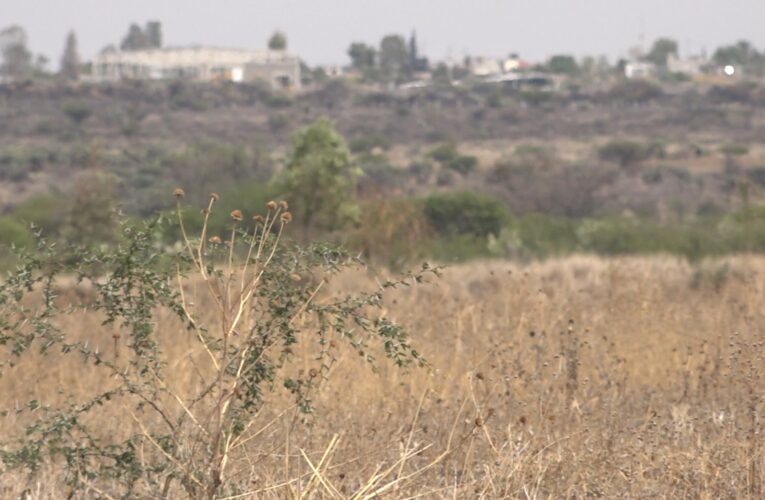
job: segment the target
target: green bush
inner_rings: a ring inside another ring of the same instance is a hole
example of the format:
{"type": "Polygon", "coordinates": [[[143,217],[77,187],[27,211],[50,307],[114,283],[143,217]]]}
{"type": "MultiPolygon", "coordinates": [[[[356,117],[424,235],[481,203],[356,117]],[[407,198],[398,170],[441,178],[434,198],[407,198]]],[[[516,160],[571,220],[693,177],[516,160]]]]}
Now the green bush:
{"type": "Polygon", "coordinates": [[[761,252],[765,251],[765,206],[752,206],[747,208],[728,214],[721,219],[717,226],[717,230],[724,242],[727,249],[734,252],[747,252],[754,251],[761,252]]]}
{"type": "Polygon", "coordinates": [[[67,200],[59,196],[47,194],[34,196],[26,200],[15,207],[13,213],[14,218],[26,224],[32,224],[42,230],[44,236],[56,236],[60,234],[66,221],[66,215],[69,210],[67,200]]]}
{"type": "Polygon", "coordinates": [[[388,149],[390,145],[388,138],[384,135],[379,133],[371,133],[352,139],[349,143],[349,148],[354,154],[371,153],[376,147],[384,150],[388,149]]]}
{"type": "Polygon", "coordinates": [[[478,164],[478,160],[476,157],[467,155],[459,155],[450,161],[446,165],[447,167],[458,172],[463,175],[465,175],[473,171],[478,164]]]}
{"type": "Polygon", "coordinates": [[[739,144],[729,144],[720,147],[720,151],[723,155],[730,156],[741,156],[749,154],[749,147],[745,145],[739,144]]]}
{"type": "Polygon", "coordinates": [[[633,165],[643,161],[649,158],[651,154],[650,148],[639,142],[627,140],[613,140],[598,148],[598,156],[603,160],[618,163],[620,166],[625,167],[633,165]]]}
{"type": "Polygon", "coordinates": [[[445,165],[456,159],[459,155],[456,144],[452,142],[446,142],[432,149],[428,154],[429,157],[438,162],[445,165]]]}
{"type": "Polygon", "coordinates": [[[511,225],[512,233],[522,255],[529,255],[539,257],[545,257],[557,255],[562,255],[576,251],[579,245],[576,232],[577,222],[572,219],[550,216],[542,214],[530,214],[513,220],[511,225]]]}
{"type": "Polygon", "coordinates": [[[490,238],[481,237],[471,234],[463,234],[459,235],[443,236],[434,240],[429,250],[433,258],[442,262],[464,262],[472,259],[487,258],[493,256],[490,245],[490,238]]]}
{"type": "Polygon", "coordinates": [[[0,246],[10,247],[8,246],[23,247],[31,247],[34,243],[34,238],[30,229],[17,219],[10,216],[0,216],[0,246]]]}
{"type": "Polygon", "coordinates": [[[288,95],[283,93],[273,93],[266,96],[265,100],[265,104],[270,108],[275,109],[283,109],[292,106],[294,102],[292,98],[288,95]]]}
{"type": "Polygon", "coordinates": [[[696,260],[705,256],[719,254],[725,250],[725,244],[714,230],[703,224],[697,226],[688,224],[665,225],[628,218],[611,218],[598,220],[587,220],[582,222],[577,229],[577,235],[582,249],[602,255],[665,253],[682,255],[691,260],[696,260]]]}
{"type": "Polygon", "coordinates": [[[272,132],[277,133],[287,128],[289,124],[289,120],[286,115],[277,113],[270,115],[268,119],[268,123],[269,127],[272,132]]]}
{"type": "Polygon", "coordinates": [[[88,103],[83,101],[67,101],[62,106],[62,111],[72,122],[75,126],[79,127],[92,115],[92,109],[88,103]]]}
{"type": "Polygon", "coordinates": [[[446,236],[469,235],[485,237],[491,234],[497,235],[508,220],[508,212],[504,205],[493,197],[466,192],[454,192],[443,194],[435,194],[425,198],[425,215],[436,230],[442,235],[446,236]]]}
{"type": "MultiPolygon", "coordinates": [[[[218,236],[223,240],[227,239],[230,228],[230,213],[235,210],[241,210],[245,219],[249,219],[256,215],[263,215],[264,207],[268,201],[277,197],[276,189],[270,184],[254,182],[247,182],[219,194],[219,200],[216,204],[217,208],[209,217],[208,226],[208,233],[212,236],[218,236]]],[[[198,232],[201,228],[204,220],[203,215],[200,211],[203,203],[191,206],[185,205],[182,214],[187,230],[193,232],[198,232]]],[[[180,227],[176,224],[171,224],[163,228],[163,239],[168,242],[177,240],[181,238],[180,227]]]]}
{"type": "Polygon", "coordinates": [[[640,103],[655,99],[662,95],[662,91],[660,86],[647,80],[625,80],[613,86],[609,93],[610,97],[619,101],[624,101],[632,103],[640,103]]]}
{"type": "Polygon", "coordinates": [[[520,93],[520,97],[522,101],[532,106],[539,106],[546,103],[551,102],[556,98],[556,94],[554,92],[543,90],[525,90],[520,93]]]}
{"type": "Polygon", "coordinates": [[[755,167],[747,170],[747,177],[753,182],[761,186],[765,186],[765,167],[755,167]]]}
{"type": "Polygon", "coordinates": [[[473,156],[465,155],[460,154],[455,143],[451,142],[446,142],[432,149],[426,156],[438,162],[443,166],[464,175],[472,171],[477,166],[478,162],[477,158],[473,156]]]}
{"type": "Polygon", "coordinates": [[[359,185],[362,190],[369,190],[374,191],[383,188],[401,187],[407,182],[407,176],[405,171],[391,165],[388,159],[385,155],[370,154],[363,154],[356,160],[363,173],[362,177],[360,178],[359,185]]]}
{"type": "Polygon", "coordinates": [[[409,263],[422,260],[430,256],[433,243],[433,231],[425,215],[422,200],[415,200],[383,197],[383,198],[363,203],[361,207],[361,215],[359,223],[350,236],[350,248],[362,254],[368,260],[386,265],[390,268],[398,270],[409,263]]]}

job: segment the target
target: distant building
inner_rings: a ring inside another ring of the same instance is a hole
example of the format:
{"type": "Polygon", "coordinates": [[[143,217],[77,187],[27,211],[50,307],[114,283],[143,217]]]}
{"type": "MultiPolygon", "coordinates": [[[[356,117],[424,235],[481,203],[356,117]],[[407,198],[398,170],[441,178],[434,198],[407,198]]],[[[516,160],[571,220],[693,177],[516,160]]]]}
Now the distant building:
{"type": "Polygon", "coordinates": [[[682,58],[682,59],[672,54],[670,54],[667,59],[667,68],[669,72],[685,74],[689,76],[697,76],[702,74],[708,62],[705,58],[701,56],[682,58]]]}
{"type": "Polygon", "coordinates": [[[485,83],[500,84],[521,89],[552,89],[559,88],[561,84],[561,78],[544,73],[534,72],[522,72],[512,71],[498,75],[494,75],[483,80],[485,83]]]}
{"type": "Polygon", "coordinates": [[[477,56],[479,57],[471,57],[469,61],[469,70],[474,76],[485,77],[501,74],[503,70],[501,62],[497,59],[477,56]]]}
{"type": "Polygon", "coordinates": [[[503,71],[506,73],[526,69],[530,67],[529,63],[519,58],[518,54],[512,54],[502,62],[503,71]]]}
{"type": "Polygon", "coordinates": [[[471,74],[478,77],[493,77],[507,73],[529,68],[531,66],[526,62],[521,60],[517,54],[511,54],[510,56],[503,58],[480,57],[480,56],[468,58],[468,68],[471,74]]]}
{"type": "Polygon", "coordinates": [[[654,76],[656,72],[656,66],[652,63],[644,61],[632,61],[626,63],[624,67],[624,76],[630,79],[637,78],[648,78],[654,76]]]}
{"type": "Polygon", "coordinates": [[[123,79],[184,79],[206,81],[252,82],[260,80],[269,82],[274,88],[299,88],[301,83],[299,58],[283,51],[271,50],[255,50],[227,49],[204,47],[190,47],[128,51],[106,51],[96,56],[93,62],[93,79],[100,81],[115,81],[123,79]]]}

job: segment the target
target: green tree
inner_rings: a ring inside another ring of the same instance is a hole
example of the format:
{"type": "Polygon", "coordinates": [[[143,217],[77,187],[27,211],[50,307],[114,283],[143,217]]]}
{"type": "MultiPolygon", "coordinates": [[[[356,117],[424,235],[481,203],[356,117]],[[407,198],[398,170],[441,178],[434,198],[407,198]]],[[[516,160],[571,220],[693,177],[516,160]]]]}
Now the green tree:
{"type": "Polygon", "coordinates": [[[428,58],[420,56],[417,39],[416,32],[413,32],[409,40],[409,71],[413,72],[426,71],[428,70],[428,58]]]}
{"type": "Polygon", "coordinates": [[[572,76],[578,74],[580,69],[576,60],[573,56],[567,55],[554,55],[548,60],[547,67],[549,71],[555,74],[562,74],[572,76]]]}
{"type": "Polygon", "coordinates": [[[146,25],[144,32],[147,39],[148,46],[151,48],[162,48],[162,33],[161,22],[157,21],[148,21],[146,25]]]}
{"type": "Polygon", "coordinates": [[[291,204],[297,220],[306,228],[313,225],[327,229],[333,229],[358,216],[358,207],[354,195],[356,181],[360,174],[360,170],[352,164],[350,153],[343,138],[336,130],[332,122],[325,118],[321,118],[297,134],[293,141],[293,151],[287,164],[283,185],[283,189],[291,204]]]}
{"type": "Polygon", "coordinates": [[[742,40],[734,44],[717,48],[713,56],[714,62],[720,65],[728,65],[741,66],[748,65],[762,61],[762,56],[747,40],[742,40]]]}
{"type": "Polygon", "coordinates": [[[283,51],[287,49],[287,38],[285,34],[281,31],[277,31],[272,34],[269,40],[268,44],[268,48],[271,50],[283,51]]]}
{"type": "Polygon", "coordinates": [[[407,45],[403,37],[399,35],[387,35],[381,41],[380,46],[379,65],[385,80],[390,81],[395,81],[400,79],[408,73],[409,63],[409,57],[407,45]]]}
{"type": "Polygon", "coordinates": [[[446,64],[442,62],[437,65],[433,70],[431,74],[431,79],[435,85],[442,86],[450,86],[452,83],[452,73],[450,68],[446,64]]]}
{"type": "Polygon", "coordinates": [[[648,54],[644,58],[659,67],[666,68],[667,64],[667,60],[670,55],[678,56],[678,45],[676,41],[668,38],[659,38],[654,42],[652,47],[648,54]]]}
{"type": "Polygon", "coordinates": [[[74,81],[78,80],[80,69],[80,58],[78,53],[76,36],[74,32],[70,31],[67,37],[63,54],[61,60],[60,73],[60,77],[65,80],[74,81]]]}
{"type": "Polygon", "coordinates": [[[130,25],[127,35],[122,40],[120,46],[121,50],[130,51],[141,50],[149,48],[150,46],[149,38],[139,25],[134,23],[130,25]]]}
{"type": "Polygon", "coordinates": [[[25,30],[19,26],[11,26],[0,31],[0,50],[2,53],[2,64],[0,67],[0,74],[13,79],[23,79],[31,77],[33,73],[32,55],[27,46],[27,39],[25,30]]]}
{"type": "Polygon", "coordinates": [[[351,60],[351,65],[353,68],[361,71],[375,67],[377,56],[377,50],[371,46],[361,42],[353,42],[347,52],[351,60]]]}

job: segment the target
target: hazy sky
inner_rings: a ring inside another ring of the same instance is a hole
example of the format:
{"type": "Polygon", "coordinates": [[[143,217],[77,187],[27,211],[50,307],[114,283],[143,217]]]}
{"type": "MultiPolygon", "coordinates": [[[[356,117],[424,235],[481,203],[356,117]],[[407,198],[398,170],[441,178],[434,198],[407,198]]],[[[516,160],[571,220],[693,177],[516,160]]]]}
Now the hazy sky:
{"type": "Polygon", "coordinates": [[[105,45],[119,42],[130,23],[155,19],[162,22],[166,45],[204,44],[248,48],[264,47],[270,34],[277,28],[287,33],[291,50],[311,64],[347,63],[346,51],[350,42],[357,40],[376,44],[383,35],[392,32],[409,33],[416,28],[421,49],[431,58],[460,57],[469,54],[497,56],[515,52],[534,62],[556,53],[607,55],[613,59],[637,44],[641,33],[648,42],[661,35],[677,38],[683,52],[697,52],[746,38],[762,49],[765,45],[765,0],[268,0],[0,0],[0,27],[18,23],[27,29],[31,50],[50,56],[53,68],[57,68],[66,33],[73,28],[77,33],[83,58],[90,58],[105,45]]]}

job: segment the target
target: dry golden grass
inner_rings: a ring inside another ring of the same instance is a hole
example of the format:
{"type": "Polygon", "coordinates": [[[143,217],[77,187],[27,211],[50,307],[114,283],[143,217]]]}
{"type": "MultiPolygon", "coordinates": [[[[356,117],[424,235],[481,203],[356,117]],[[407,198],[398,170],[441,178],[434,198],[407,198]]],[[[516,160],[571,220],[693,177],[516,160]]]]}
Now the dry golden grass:
{"type": "MultiPolygon", "coordinates": [[[[310,425],[290,426],[294,416],[287,399],[275,395],[257,420],[262,431],[253,441],[231,481],[238,481],[249,498],[516,498],[760,498],[762,494],[761,395],[764,387],[762,350],[765,332],[765,258],[730,258],[727,271],[717,263],[707,263],[699,270],[671,258],[602,259],[579,257],[524,266],[505,262],[472,263],[449,268],[443,278],[425,287],[394,292],[384,312],[405,325],[433,368],[401,371],[382,363],[380,373],[371,373],[357,355],[338,347],[336,365],[314,399],[318,410],[310,425]]],[[[57,364],[54,359],[38,358],[8,370],[0,381],[3,407],[19,400],[61,401],[56,391],[63,388],[81,397],[109,384],[95,370],[76,363],[57,364]]],[[[183,328],[169,318],[159,318],[161,335],[171,341],[172,383],[179,393],[196,384],[196,371],[204,358],[183,328]]],[[[12,498],[28,488],[34,498],[63,498],[55,466],[36,477],[6,476],[0,487],[0,497],[12,498]]],[[[115,349],[110,332],[101,328],[99,317],[68,317],[67,329],[74,336],[85,336],[105,350],[115,349]]],[[[137,425],[119,406],[105,408],[98,423],[103,432],[117,435],[137,425]]],[[[374,278],[361,272],[339,277],[331,283],[335,292],[372,287],[374,278]]],[[[287,370],[309,372],[313,359],[299,352],[287,370]]],[[[3,432],[13,432],[14,421],[3,432]]]]}

